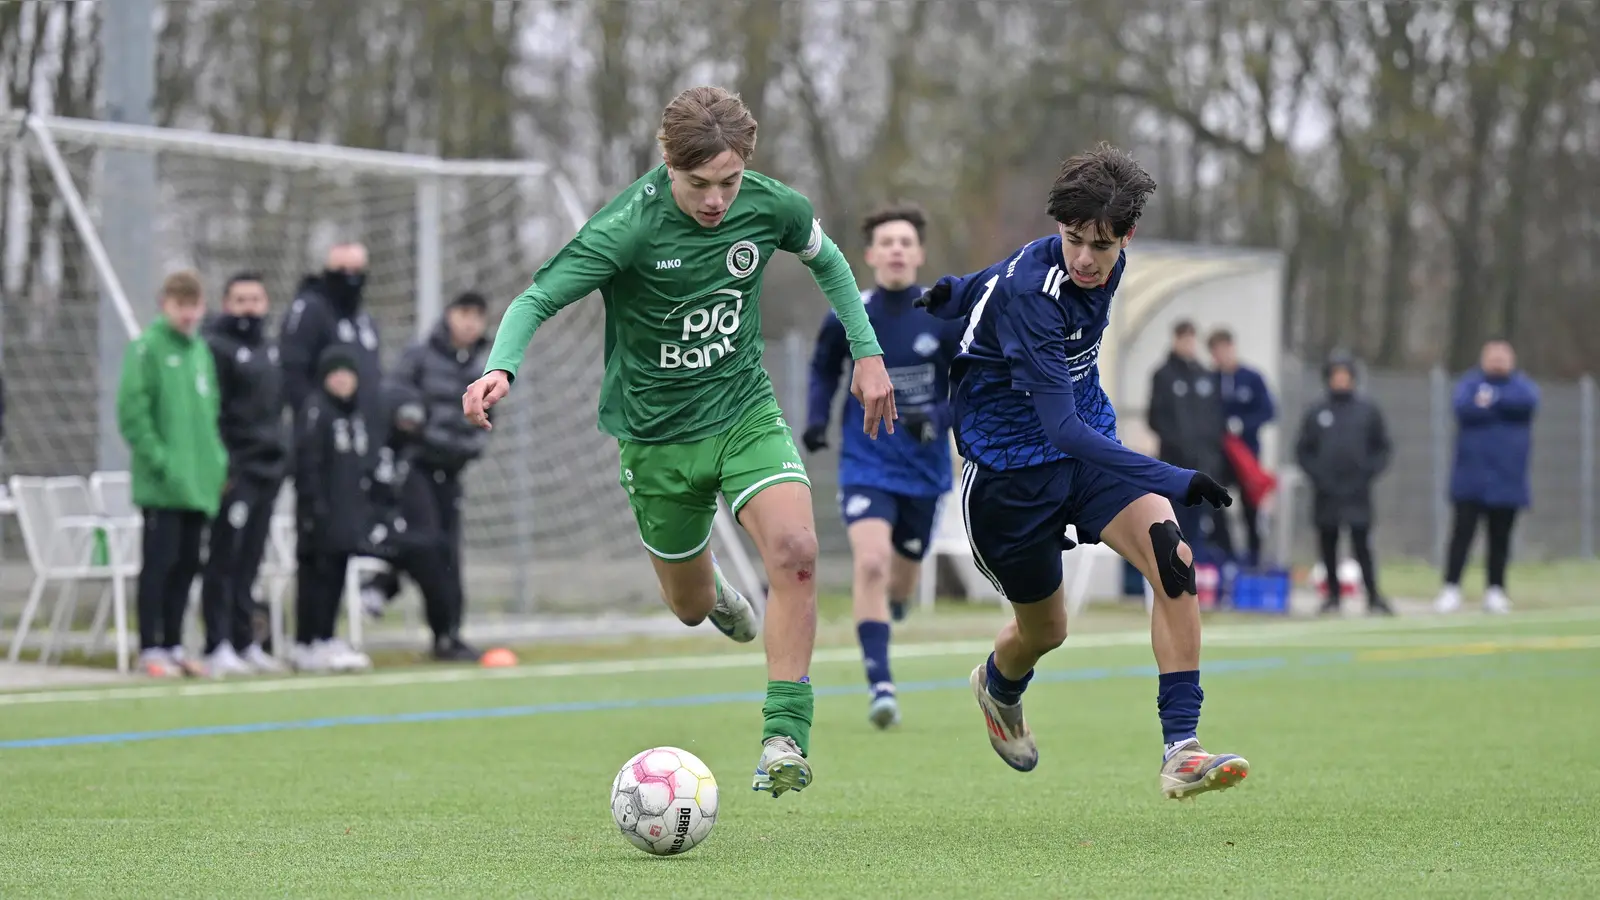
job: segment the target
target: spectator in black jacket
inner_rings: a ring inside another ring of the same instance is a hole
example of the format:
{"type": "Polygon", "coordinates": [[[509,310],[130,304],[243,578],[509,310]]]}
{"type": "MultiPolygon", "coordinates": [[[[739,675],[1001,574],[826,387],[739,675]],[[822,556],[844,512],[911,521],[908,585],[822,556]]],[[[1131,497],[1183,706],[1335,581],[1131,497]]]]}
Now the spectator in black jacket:
{"type": "Polygon", "coordinates": [[[362,387],[357,399],[368,422],[376,424],[383,420],[381,389],[380,339],[376,324],[362,305],[369,258],[365,246],[359,243],[340,243],[330,248],[323,273],[304,276],[280,332],[279,343],[283,373],[285,403],[297,414],[308,398],[317,393],[320,384],[319,363],[323,352],[328,346],[341,345],[350,349],[362,387]]]}
{"type": "Polygon", "coordinates": [[[442,661],[477,661],[481,655],[459,638],[463,603],[461,579],[436,506],[433,481],[417,462],[424,450],[423,435],[428,414],[421,393],[408,384],[391,382],[384,388],[390,417],[387,443],[379,449],[370,495],[376,521],[370,536],[374,555],[385,560],[399,572],[409,575],[421,590],[427,622],[434,634],[433,657],[442,661]]]}
{"type": "Polygon", "coordinates": [[[1327,587],[1322,612],[1337,612],[1340,605],[1338,577],[1338,540],[1341,529],[1349,529],[1354,556],[1361,569],[1370,614],[1394,614],[1380,593],[1370,540],[1373,515],[1371,490],[1374,480],[1387,468],[1392,450],[1382,413],[1374,403],[1356,393],[1356,370],[1353,358],[1337,353],[1323,369],[1328,390],[1327,396],[1306,411],[1296,443],[1296,462],[1313,487],[1313,515],[1318,534],[1327,587]]]}
{"type": "MultiPolygon", "coordinates": [[[[417,441],[411,477],[426,489],[432,508],[427,521],[437,522],[437,539],[442,555],[422,554],[409,569],[419,583],[448,578],[453,586],[449,595],[460,599],[457,607],[464,607],[461,546],[461,471],[484,452],[489,433],[470,424],[460,413],[460,396],[481,375],[491,342],[486,333],[488,304],[482,295],[470,291],[457,296],[428,337],[408,347],[392,379],[419,392],[428,414],[417,441]],[[436,563],[446,567],[446,573],[417,576],[416,566],[436,563]]],[[[462,608],[439,620],[453,623],[448,633],[440,634],[436,628],[434,654],[436,658],[454,660],[478,657],[476,651],[464,644],[457,632],[464,616],[462,608]]],[[[383,601],[398,593],[398,579],[392,574],[373,580],[364,602],[371,612],[381,611],[383,601]]]]}
{"type": "Polygon", "coordinates": [[[347,566],[352,556],[366,546],[372,520],[368,497],[370,468],[374,453],[368,424],[356,398],[360,383],[356,355],[347,345],[335,344],[323,349],[317,369],[323,386],[303,403],[297,422],[294,451],[297,522],[297,631],[293,662],[302,671],[347,671],[369,668],[371,660],[335,635],[347,566]]]}
{"type": "MultiPolygon", "coordinates": [[[[1216,375],[1199,362],[1197,332],[1193,323],[1184,319],[1174,326],[1172,348],[1165,363],[1153,373],[1147,424],[1159,439],[1159,459],[1173,465],[1204,472],[1225,472],[1223,449],[1225,415],[1216,375]]],[[[1231,536],[1217,512],[1205,504],[1195,507],[1178,507],[1175,511],[1182,531],[1195,550],[1197,562],[1219,562],[1233,557],[1231,536]],[[1212,547],[1223,557],[1216,559],[1212,547]]]]}
{"type": "Polygon", "coordinates": [[[252,590],[269,535],[273,509],[288,463],[283,415],[282,379],[277,348],[266,337],[264,323],[270,301],[260,274],[247,272],[234,275],[225,286],[221,314],[208,323],[205,335],[214,357],[220,392],[220,432],[228,454],[228,480],[218,516],[211,522],[208,557],[203,576],[202,604],[208,671],[215,676],[283,671],[285,667],[254,642],[252,590]]]}

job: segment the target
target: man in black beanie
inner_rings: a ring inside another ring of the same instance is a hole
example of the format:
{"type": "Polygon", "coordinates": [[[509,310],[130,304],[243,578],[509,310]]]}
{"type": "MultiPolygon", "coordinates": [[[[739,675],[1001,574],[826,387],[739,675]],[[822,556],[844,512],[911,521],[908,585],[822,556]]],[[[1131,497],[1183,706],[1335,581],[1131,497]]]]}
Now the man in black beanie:
{"type": "Polygon", "coordinates": [[[1327,587],[1322,613],[1338,612],[1340,605],[1337,550],[1340,530],[1349,530],[1353,554],[1361,568],[1369,614],[1393,615],[1393,611],[1378,590],[1376,566],[1371,551],[1372,483],[1388,466],[1392,450],[1383,415],[1372,401],[1356,392],[1356,367],[1353,357],[1336,352],[1323,369],[1328,394],[1305,412],[1296,444],[1296,461],[1313,486],[1313,515],[1318,534],[1327,587]]]}
{"type": "MultiPolygon", "coordinates": [[[[433,657],[442,661],[477,661],[480,653],[460,638],[465,600],[462,564],[461,473],[485,451],[489,434],[465,419],[461,413],[461,395],[482,372],[492,342],[487,334],[487,302],[480,293],[469,291],[456,296],[429,335],[408,347],[392,377],[392,382],[419,394],[427,415],[415,440],[414,459],[408,478],[415,483],[406,494],[427,497],[431,506],[426,519],[435,525],[428,530],[441,552],[418,560],[437,560],[447,571],[427,573],[417,580],[449,585],[450,589],[433,592],[438,595],[452,597],[455,609],[440,619],[431,608],[429,618],[435,630],[433,657]]],[[[399,591],[398,577],[392,572],[376,577],[363,588],[363,605],[376,616],[399,591]]]]}

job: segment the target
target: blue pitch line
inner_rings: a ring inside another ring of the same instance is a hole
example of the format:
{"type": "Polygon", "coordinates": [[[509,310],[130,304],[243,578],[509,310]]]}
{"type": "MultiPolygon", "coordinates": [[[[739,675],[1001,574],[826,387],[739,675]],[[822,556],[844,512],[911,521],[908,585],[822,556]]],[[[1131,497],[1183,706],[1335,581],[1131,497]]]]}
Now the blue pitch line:
{"type": "MultiPolygon", "coordinates": [[[[765,692],[741,692],[630,700],[578,701],[517,706],[373,715],[338,716],[302,720],[202,726],[147,731],[78,735],[0,741],[0,750],[14,750],[128,743],[170,739],[312,730],[361,725],[377,725],[510,718],[552,714],[701,706],[734,703],[759,703],[765,700],[765,692]]],[[[1211,661],[1202,668],[1207,674],[1281,669],[1292,665],[1327,665],[1352,662],[1355,654],[1344,652],[1303,656],[1292,661],[1284,656],[1211,661]]],[[[1035,673],[1034,682],[1098,681],[1119,678],[1155,678],[1158,670],[1152,665],[1126,667],[1069,669],[1035,673]]],[[[898,694],[968,688],[968,678],[908,682],[897,685],[898,694]]],[[[817,697],[861,694],[860,687],[839,685],[813,688],[817,697]]]]}

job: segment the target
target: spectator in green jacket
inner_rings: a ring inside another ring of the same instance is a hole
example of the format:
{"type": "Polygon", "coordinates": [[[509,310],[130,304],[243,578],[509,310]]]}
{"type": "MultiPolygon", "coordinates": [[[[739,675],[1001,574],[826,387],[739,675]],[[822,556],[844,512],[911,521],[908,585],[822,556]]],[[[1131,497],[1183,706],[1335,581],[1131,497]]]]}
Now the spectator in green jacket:
{"type": "Polygon", "coordinates": [[[125,355],[117,399],[118,427],[131,452],[132,497],[143,514],[143,562],[139,578],[137,607],[141,643],[140,668],[155,677],[201,673],[199,665],[183,656],[182,631],[191,585],[199,570],[201,540],[208,521],[217,513],[227,474],[227,455],[219,431],[219,395],[213,356],[206,342],[197,333],[205,305],[200,277],[188,270],[169,275],[163,284],[159,318],[130,343],[125,355]]]}

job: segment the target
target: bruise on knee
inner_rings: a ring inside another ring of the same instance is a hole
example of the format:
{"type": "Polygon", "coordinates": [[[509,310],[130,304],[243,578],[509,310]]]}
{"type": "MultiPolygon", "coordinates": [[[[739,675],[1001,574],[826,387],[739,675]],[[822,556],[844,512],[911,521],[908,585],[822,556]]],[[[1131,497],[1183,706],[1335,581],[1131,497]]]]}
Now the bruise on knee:
{"type": "Polygon", "coordinates": [[[1167,520],[1151,526],[1149,532],[1155,568],[1164,592],[1169,599],[1178,599],[1185,594],[1196,594],[1197,590],[1191,552],[1189,561],[1185,561],[1181,552],[1186,546],[1182,533],[1175,521],[1167,520]]]}
{"type": "Polygon", "coordinates": [[[779,535],[773,542],[769,550],[771,558],[766,560],[769,567],[774,570],[791,574],[796,581],[803,583],[810,582],[814,577],[818,548],[815,535],[806,530],[794,530],[779,535]]]}

